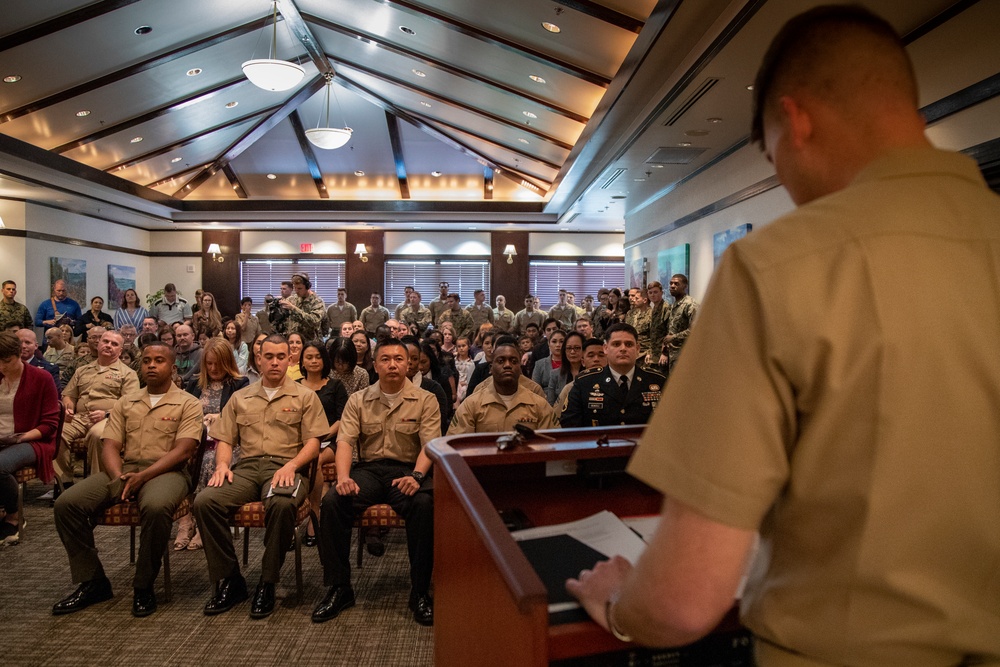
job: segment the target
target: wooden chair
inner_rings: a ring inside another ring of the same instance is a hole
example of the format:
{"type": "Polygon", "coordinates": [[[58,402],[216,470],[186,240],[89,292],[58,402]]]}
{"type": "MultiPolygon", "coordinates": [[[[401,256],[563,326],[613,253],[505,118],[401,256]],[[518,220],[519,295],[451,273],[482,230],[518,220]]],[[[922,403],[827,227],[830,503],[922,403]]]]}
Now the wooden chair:
{"type": "MultiPolygon", "coordinates": [[[[113,505],[93,518],[95,525],[125,527],[130,528],[130,564],[134,565],[136,560],[136,530],[140,523],[140,514],[138,502],[132,501],[124,501],[113,505]]],[[[207,437],[204,434],[193,456],[188,459],[187,470],[191,480],[191,486],[188,495],[183,499],[174,512],[173,518],[174,522],[190,513],[199,477],[207,441],[207,437]]],[[[163,558],[164,601],[168,603],[171,599],[170,563],[169,558],[171,547],[168,539],[163,558]]]]}
{"type": "MultiPolygon", "coordinates": [[[[358,531],[357,538],[357,568],[363,568],[363,556],[367,531],[372,528],[405,528],[405,520],[401,517],[387,504],[377,504],[367,508],[355,519],[354,524],[358,531]]],[[[326,483],[336,484],[336,469],[334,464],[327,464],[322,467],[323,478],[326,483]]]]}
{"type": "MultiPolygon", "coordinates": [[[[249,554],[249,536],[251,528],[265,528],[265,515],[264,504],[261,500],[242,505],[236,510],[230,519],[230,525],[238,529],[243,528],[243,565],[247,567],[249,554]]],[[[316,515],[309,501],[308,492],[302,503],[297,509],[295,525],[294,540],[296,584],[298,599],[303,600],[303,580],[301,547],[305,529],[303,522],[307,519],[316,522],[316,515]]],[[[315,459],[304,471],[300,469],[300,473],[305,483],[310,486],[316,469],[315,459]]]]}

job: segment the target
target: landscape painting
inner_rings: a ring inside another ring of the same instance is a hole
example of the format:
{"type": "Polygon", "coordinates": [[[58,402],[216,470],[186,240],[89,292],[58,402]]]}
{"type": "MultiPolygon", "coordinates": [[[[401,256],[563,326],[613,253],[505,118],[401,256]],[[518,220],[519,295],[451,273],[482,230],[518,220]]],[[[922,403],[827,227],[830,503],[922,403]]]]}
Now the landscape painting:
{"type": "Polygon", "coordinates": [[[108,265],[108,298],[106,304],[106,308],[110,310],[115,310],[119,308],[123,298],[124,292],[129,289],[135,289],[136,283],[136,267],[115,265],[108,265]]]}

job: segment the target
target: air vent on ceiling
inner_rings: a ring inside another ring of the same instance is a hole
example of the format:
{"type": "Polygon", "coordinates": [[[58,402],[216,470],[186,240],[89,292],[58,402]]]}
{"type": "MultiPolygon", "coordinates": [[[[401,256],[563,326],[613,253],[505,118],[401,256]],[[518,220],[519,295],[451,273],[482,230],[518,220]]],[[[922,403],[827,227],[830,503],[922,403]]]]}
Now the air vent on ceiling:
{"type": "Polygon", "coordinates": [[[673,126],[694,104],[718,83],[721,79],[709,77],[705,80],[687,99],[683,101],[673,114],[662,124],[665,126],[673,126]]]}
{"type": "Polygon", "coordinates": [[[601,185],[601,189],[607,189],[627,170],[624,168],[618,168],[613,171],[608,179],[601,185]]]}
{"type": "Polygon", "coordinates": [[[576,218],[580,216],[581,212],[575,212],[567,219],[561,220],[559,224],[567,225],[572,223],[576,218]]]}
{"type": "Polygon", "coordinates": [[[659,147],[655,153],[646,160],[646,164],[657,165],[680,165],[689,164],[707,150],[706,148],[690,147],[659,147]]]}

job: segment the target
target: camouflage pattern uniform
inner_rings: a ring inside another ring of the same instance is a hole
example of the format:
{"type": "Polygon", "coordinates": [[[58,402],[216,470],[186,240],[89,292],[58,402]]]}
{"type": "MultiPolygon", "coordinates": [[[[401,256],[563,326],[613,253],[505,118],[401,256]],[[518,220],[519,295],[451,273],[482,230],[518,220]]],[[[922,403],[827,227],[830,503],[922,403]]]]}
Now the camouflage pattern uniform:
{"type": "Polygon", "coordinates": [[[685,295],[672,306],[669,315],[666,334],[673,336],[672,342],[665,344],[669,360],[669,371],[673,371],[682,347],[690,333],[691,326],[697,314],[699,304],[689,295],[685,295]]]}
{"type": "Polygon", "coordinates": [[[294,307],[282,324],[281,328],[286,336],[292,333],[299,333],[305,342],[320,338],[323,320],[326,314],[326,307],[323,299],[310,290],[302,299],[295,293],[287,299],[294,307]]]}
{"type": "Polygon", "coordinates": [[[438,329],[445,321],[450,321],[453,325],[455,333],[455,339],[465,336],[470,337],[474,331],[473,326],[473,320],[470,314],[466,311],[462,309],[456,311],[449,309],[442,313],[438,319],[438,329]]]}

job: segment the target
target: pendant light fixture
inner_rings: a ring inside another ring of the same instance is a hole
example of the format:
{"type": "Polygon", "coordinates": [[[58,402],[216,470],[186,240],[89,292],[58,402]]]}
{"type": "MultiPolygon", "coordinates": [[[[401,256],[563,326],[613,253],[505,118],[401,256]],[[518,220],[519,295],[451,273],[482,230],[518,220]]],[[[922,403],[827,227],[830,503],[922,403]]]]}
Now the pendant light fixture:
{"type": "Polygon", "coordinates": [[[273,3],[272,37],[268,59],[252,59],[242,64],[242,70],[251,83],[262,89],[270,91],[284,91],[294,87],[302,80],[305,74],[304,69],[296,63],[276,59],[277,2],[273,3]]]}
{"type": "Polygon", "coordinates": [[[315,146],[321,149],[330,150],[342,147],[351,139],[353,131],[350,127],[338,128],[330,127],[330,101],[333,75],[329,73],[325,75],[326,80],[325,111],[325,125],[321,127],[318,119],[316,127],[305,131],[306,138],[315,146]]]}

